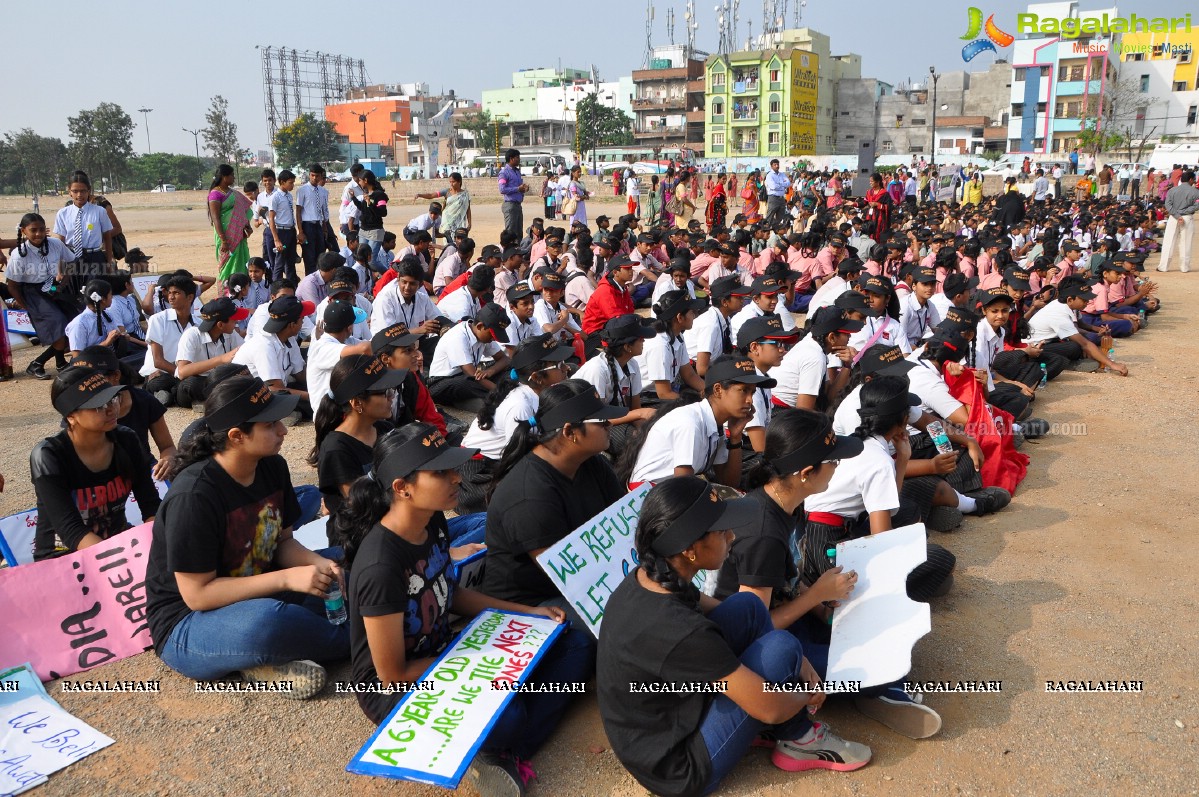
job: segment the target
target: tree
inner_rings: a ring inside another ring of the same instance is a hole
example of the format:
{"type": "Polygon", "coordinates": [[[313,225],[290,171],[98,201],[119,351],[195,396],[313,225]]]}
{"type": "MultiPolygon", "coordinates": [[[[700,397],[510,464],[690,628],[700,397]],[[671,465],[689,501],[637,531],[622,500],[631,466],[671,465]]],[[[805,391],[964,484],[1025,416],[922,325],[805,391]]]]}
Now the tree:
{"type": "Polygon", "coordinates": [[[206,187],[213,173],[214,165],[211,159],[199,159],[192,155],[161,153],[156,153],[137,157],[130,161],[130,176],[127,181],[131,188],[147,190],[162,184],[172,184],[182,188],[206,187]]]}
{"type": "Polygon", "coordinates": [[[621,146],[633,143],[633,120],[623,111],[600,104],[594,94],[586,96],[576,104],[575,116],[580,150],[587,151],[600,146],[621,146]]]}
{"type": "Polygon", "coordinates": [[[486,142],[490,142],[494,136],[493,127],[494,120],[490,112],[485,110],[464,115],[459,121],[455,122],[455,128],[472,134],[474,148],[488,149],[486,142]]]}
{"type": "Polygon", "coordinates": [[[1124,135],[1118,132],[1114,132],[1110,124],[1100,129],[1098,125],[1098,120],[1091,118],[1084,120],[1078,135],[1078,147],[1085,152],[1098,153],[1117,149],[1124,144],[1124,135]]]}
{"type": "Polygon", "coordinates": [[[87,171],[95,183],[97,177],[120,189],[119,179],[127,173],[129,160],[133,155],[132,136],[133,122],[129,115],[118,105],[105,102],[90,110],[81,110],[78,115],[68,119],[68,128],[71,139],[70,155],[75,167],[87,171]]]}
{"type": "MultiPolygon", "coordinates": [[[[1082,126],[1078,141],[1080,149],[1094,153],[1118,149],[1124,145],[1132,146],[1132,124],[1139,116],[1143,122],[1149,108],[1162,103],[1161,99],[1142,90],[1140,82],[1128,77],[1108,81],[1101,93],[1084,95],[1081,112],[1082,126]]],[[[1144,148],[1144,137],[1140,146],[1144,148]]]]}
{"type": "Polygon", "coordinates": [[[64,185],[66,173],[69,167],[67,148],[60,139],[40,136],[28,127],[16,132],[6,134],[4,141],[10,172],[4,181],[15,188],[19,187],[23,194],[35,194],[57,189],[64,185]]]}
{"type": "Polygon", "coordinates": [[[235,170],[247,151],[242,148],[238,140],[236,124],[228,118],[228,101],[219,94],[212,98],[210,107],[205,115],[206,127],[200,131],[206,148],[220,163],[226,163],[234,166],[235,170]]]}
{"type": "Polygon", "coordinates": [[[311,113],[303,113],[291,123],[279,129],[273,142],[278,162],[288,167],[298,164],[305,168],[312,163],[333,161],[339,157],[338,134],[334,125],[326,120],[318,119],[311,113]]]}

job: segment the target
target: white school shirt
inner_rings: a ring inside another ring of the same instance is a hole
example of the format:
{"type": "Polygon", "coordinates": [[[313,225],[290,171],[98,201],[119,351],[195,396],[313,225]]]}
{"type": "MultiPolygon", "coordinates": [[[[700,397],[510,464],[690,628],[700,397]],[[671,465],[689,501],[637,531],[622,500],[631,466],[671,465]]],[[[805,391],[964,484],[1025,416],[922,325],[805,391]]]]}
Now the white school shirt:
{"type": "Polygon", "coordinates": [[[347,225],[351,219],[357,221],[360,217],[360,212],[357,207],[351,199],[351,196],[360,200],[364,197],[362,190],[358,184],[351,180],[343,190],[339,212],[339,225],[347,225]]]}
{"type": "MultiPolygon", "coordinates": [[[[740,328],[746,321],[767,314],[751,300],[747,300],[741,310],[730,319],[730,331],[732,342],[736,344],[740,328]]],[[[784,307],[776,306],[776,312],[780,317],[783,330],[789,332],[795,330],[796,324],[793,315],[784,307]]],[[[780,293],[780,306],[785,300],[780,293]]]]}
{"type": "Polygon", "coordinates": [[[403,322],[412,330],[428,320],[437,317],[442,314],[423,289],[418,289],[410,303],[404,302],[399,289],[399,280],[394,280],[383,288],[375,300],[370,321],[370,331],[373,335],[394,324],[403,322]]]}
{"type": "Polygon", "coordinates": [[[97,332],[97,314],[90,307],[85,309],[67,324],[64,331],[68,340],[68,351],[81,351],[89,346],[99,345],[108,334],[119,326],[119,322],[108,312],[104,310],[100,323],[101,332],[97,332]]]}
{"type": "Polygon", "coordinates": [[[564,273],[564,279],[566,283],[566,288],[563,301],[569,306],[580,309],[585,307],[596,289],[596,285],[590,276],[585,273],[579,266],[573,265],[573,258],[572,264],[567,267],[564,273]]]}
{"type": "MultiPolygon", "coordinates": [[[[240,345],[240,338],[232,333],[220,335],[214,341],[208,332],[202,332],[198,326],[194,325],[187,328],[180,338],[177,347],[175,362],[184,361],[191,363],[201,362],[219,356],[235,349],[240,345]]],[[[181,378],[177,366],[174,374],[176,378],[181,378]]]]}
{"type": "Polygon", "coordinates": [[[294,227],[296,222],[291,193],[278,188],[273,194],[269,205],[267,222],[269,223],[269,211],[275,211],[275,224],[276,228],[294,227]]]}
{"type": "Polygon", "coordinates": [[[273,202],[279,191],[277,188],[270,192],[260,191],[254,202],[254,211],[255,217],[261,220],[265,226],[269,223],[269,213],[273,202]]]}
{"type": "MultiPolygon", "coordinates": [[[[246,340],[250,339],[264,333],[264,326],[269,319],[269,302],[257,306],[246,323],[246,340]]],[[[313,318],[318,316],[314,315],[303,317],[299,337],[311,339],[314,331],[314,323],[313,318]]]]}
{"type": "Polygon", "coordinates": [[[900,300],[900,323],[903,335],[907,337],[909,344],[915,346],[926,337],[931,336],[933,329],[940,323],[941,319],[936,310],[934,305],[927,303],[922,306],[913,291],[908,293],[900,300]]]}
{"type": "Polygon", "coordinates": [[[1029,327],[1028,344],[1035,345],[1054,339],[1065,340],[1078,333],[1077,322],[1078,318],[1076,312],[1070,309],[1064,301],[1056,300],[1049,303],[1028,320],[1029,327]]]}
{"type": "MultiPolygon", "coordinates": [[[[753,397],[753,405],[754,415],[746,425],[746,429],[765,427],[769,424],[773,407],[772,399],[773,393],[770,388],[755,386],[753,397]]],[[[754,368],[759,376],[768,376],[759,369],[754,368]]]]}
{"type": "MultiPolygon", "coordinates": [[[[861,417],[858,411],[861,406],[861,392],[862,388],[860,384],[844,398],[836,410],[833,420],[833,429],[836,434],[846,436],[852,435],[861,423],[861,417]]],[[[919,421],[923,414],[922,407],[912,407],[909,412],[908,421],[909,427],[914,429],[913,424],[919,421]]]]}
{"type": "Polygon", "coordinates": [[[943,377],[937,370],[936,364],[928,360],[921,360],[918,353],[914,352],[905,358],[918,366],[908,371],[909,383],[909,390],[920,398],[922,409],[943,419],[947,419],[963,406],[951,393],[943,377]]]}
{"type": "Polygon", "coordinates": [[[297,189],[295,201],[296,206],[301,206],[301,213],[300,222],[306,222],[318,223],[328,220],[328,190],[322,186],[314,186],[310,183],[306,182],[297,189]]]}
{"type": "Polygon", "coordinates": [[[481,430],[477,416],[472,422],[462,441],[462,446],[468,448],[478,448],[485,459],[500,460],[504,450],[516,429],[516,423],[534,416],[539,406],[539,398],[531,388],[523,384],[518,386],[507,395],[496,409],[491,429],[481,430]]]}
{"type": "Polygon", "coordinates": [[[929,300],[929,304],[935,308],[939,319],[944,320],[949,309],[953,305],[950,299],[942,292],[933,295],[929,300]]]}
{"type": "Polygon", "coordinates": [[[774,390],[778,397],[789,406],[795,407],[798,394],[819,396],[827,375],[828,357],[813,335],[808,335],[786,353],[779,365],[771,369],[769,375],[778,382],[774,390]]]}
{"type": "Polygon", "coordinates": [[[985,319],[980,319],[977,326],[975,339],[973,343],[975,353],[974,362],[970,365],[977,370],[985,370],[988,378],[988,390],[994,390],[995,386],[993,375],[993,364],[996,356],[1004,350],[1004,338],[1006,330],[1002,327],[996,332],[985,319]]]}
{"type": "Polygon", "coordinates": [[[835,301],[846,291],[851,289],[844,278],[835,274],[826,280],[822,286],[817,290],[810,301],[807,313],[808,317],[812,317],[819,308],[834,305],[835,301]]]}
{"type": "MultiPolygon", "coordinates": [[[[105,209],[89,202],[79,208],[73,202],[57,211],[53,226],[53,233],[62,236],[70,249],[73,240],[76,218],[82,214],[81,246],[82,250],[99,250],[103,248],[103,234],[109,232],[114,228],[105,209]]],[[[84,252],[72,250],[73,254],[72,260],[77,259],[84,252]]]]}
{"type": "Polygon", "coordinates": [[[34,285],[40,287],[55,277],[61,264],[71,262],[75,259],[66,243],[48,236],[46,240],[46,255],[42,254],[39,247],[35,247],[26,241],[24,245],[25,255],[20,255],[20,248],[12,248],[6,272],[6,279],[28,285],[34,285]]]}
{"type": "Polygon", "coordinates": [[[657,482],[673,476],[675,467],[691,467],[698,476],[712,466],[724,464],[729,457],[722,428],[717,425],[708,400],[702,400],[677,408],[665,414],[653,426],[642,447],[629,482],[657,482]]]}
{"type": "Polygon", "coordinates": [[[484,359],[493,358],[502,351],[497,342],[481,343],[474,334],[470,324],[462,323],[456,325],[442,335],[437,344],[429,369],[430,377],[447,377],[462,374],[462,366],[468,363],[477,368],[484,359]]]}
{"type": "Polygon", "coordinates": [[[405,229],[416,231],[429,231],[432,238],[436,238],[440,230],[441,217],[434,218],[427,212],[412,219],[405,225],[405,229]]]}
{"type": "Polygon", "coordinates": [[[668,381],[672,391],[677,393],[681,387],[682,381],[679,373],[682,367],[689,363],[686,346],[681,338],[672,341],[668,332],[662,332],[644,343],[643,353],[633,358],[629,363],[636,363],[645,391],[654,391],[656,381],[668,381]]]}
{"type": "MultiPolygon", "coordinates": [[[[544,331],[544,325],[557,323],[559,313],[567,307],[564,301],[555,308],[548,304],[544,298],[539,298],[535,303],[534,307],[533,320],[537,326],[538,334],[549,334],[544,331]]],[[[575,333],[582,331],[574,315],[570,315],[563,329],[558,332],[557,336],[562,343],[573,343],[575,333]]]]}
{"type": "Polygon", "coordinates": [[[505,346],[510,349],[514,349],[525,341],[542,334],[540,327],[531,316],[527,322],[521,321],[510,308],[508,314],[510,324],[507,330],[509,341],[505,346]]]}
{"type": "Polygon", "coordinates": [[[877,317],[867,316],[862,329],[850,336],[848,345],[858,351],[862,351],[873,337],[876,331],[882,328],[882,332],[873,345],[899,346],[905,355],[910,354],[912,350],[912,345],[902,331],[898,322],[888,316],[877,317]]]}
{"type": "Polygon", "coordinates": [[[286,387],[291,377],[304,371],[305,363],[295,336],[284,345],[277,334],[264,331],[249,340],[239,348],[233,360],[234,364],[245,365],[252,375],[266,382],[278,380],[286,387]]]}
{"type": "Polygon", "coordinates": [[[629,255],[629,257],[633,264],[633,278],[629,287],[634,287],[640,285],[649,279],[656,279],[653,274],[663,269],[663,265],[654,258],[652,254],[641,255],[638,249],[633,248],[629,255]],[[648,278],[646,274],[647,268],[654,270],[648,278]]]}
{"type": "Polygon", "coordinates": [[[581,379],[593,385],[602,400],[606,403],[629,407],[633,396],[639,396],[643,388],[640,370],[632,360],[623,368],[617,363],[613,363],[617,374],[619,395],[617,396],[613,386],[611,370],[609,366],[610,359],[607,351],[600,351],[590,359],[574,374],[573,378],[581,379]]]}
{"type": "Polygon", "coordinates": [[[444,315],[452,321],[457,322],[463,319],[475,320],[481,308],[481,303],[479,299],[472,296],[467,286],[464,285],[448,294],[443,294],[437,305],[440,315],[444,315]]]}
{"type": "Polygon", "coordinates": [[[683,337],[690,359],[695,360],[701,352],[710,353],[710,359],[714,361],[716,357],[730,353],[724,351],[722,335],[726,329],[729,333],[730,343],[735,349],[736,341],[732,336],[730,319],[726,318],[716,307],[709,307],[694,320],[692,328],[685,331],[683,337]]]}
{"type": "MultiPolygon", "coordinates": [[[[351,328],[351,335],[359,341],[368,340],[372,337],[370,330],[370,319],[372,311],[372,302],[363,295],[355,294],[354,298],[355,306],[363,310],[367,315],[367,321],[353,324],[351,328]]],[[[330,301],[330,297],[326,297],[318,304],[312,318],[324,319],[324,312],[330,301]]]]}
{"type": "Polygon", "coordinates": [[[308,353],[306,377],[311,406],[315,409],[329,392],[331,372],[341,359],[341,352],[345,347],[361,341],[351,334],[343,343],[329,334],[325,334],[310,344],[308,353]]]}
{"type": "Polygon", "coordinates": [[[895,463],[885,442],[877,435],[864,440],[864,450],[858,456],[843,460],[836,469],[827,489],[805,499],[805,509],[809,512],[822,512],[836,514],[849,519],[855,518],[863,512],[887,511],[893,514],[899,507],[899,495],[896,483],[895,463]]]}
{"type": "Polygon", "coordinates": [[[651,296],[651,303],[656,304],[665,293],[676,290],[687,290],[690,299],[695,299],[696,297],[694,286],[690,279],[686,282],[686,287],[682,289],[676,287],[673,281],[673,275],[669,272],[659,275],[655,282],[655,286],[651,296]]]}
{"type": "MultiPolygon", "coordinates": [[[[163,359],[173,364],[176,360],[179,341],[187,328],[194,326],[194,315],[185,325],[179,322],[176,310],[168,309],[150,316],[145,339],[149,343],[157,343],[161,346],[163,359]]],[[[152,349],[147,347],[143,366],[139,372],[142,377],[152,377],[157,371],[154,362],[152,349]]]]}

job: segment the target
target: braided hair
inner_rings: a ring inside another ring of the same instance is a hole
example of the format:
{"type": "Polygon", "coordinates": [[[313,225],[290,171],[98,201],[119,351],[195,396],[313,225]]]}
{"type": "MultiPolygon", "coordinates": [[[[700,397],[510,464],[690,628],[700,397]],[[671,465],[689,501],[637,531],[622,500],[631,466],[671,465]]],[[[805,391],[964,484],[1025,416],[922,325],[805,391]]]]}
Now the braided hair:
{"type": "MultiPolygon", "coordinates": [[[[24,214],[19,223],[17,233],[17,251],[23,259],[27,254],[27,250],[25,246],[26,239],[23,233],[24,228],[36,223],[46,224],[45,219],[39,214],[33,212],[24,214]]],[[[37,249],[37,250],[42,257],[47,257],[49,249],[49,235],[37,249]]]]}
{"type": "Polygon", "coordinates": [[[877,435],[885,435],[900,425],[907,424],[907,410],[886,414],[876,414],[868,411],[876,406],[890,401],[909,392],[909,382],[907,376],[879,374],[863,385],[861,393],[861,406],[859,410],[862,420],[852,435],[864,440],[877,435]]]}

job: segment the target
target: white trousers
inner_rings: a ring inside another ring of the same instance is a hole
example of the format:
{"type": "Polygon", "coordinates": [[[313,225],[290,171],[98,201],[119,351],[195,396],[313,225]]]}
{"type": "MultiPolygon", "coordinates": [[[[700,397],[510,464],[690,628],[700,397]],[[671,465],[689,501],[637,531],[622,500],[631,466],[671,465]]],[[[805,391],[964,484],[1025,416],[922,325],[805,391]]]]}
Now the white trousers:
{"type": "Polygon", "coordinates": [[[1185,217],[1185,223],[1180,223],[1178,219],[1172,216],[1168,218],[1163,241],[1161,258],[1158,267],[1158,271],[1167,271],[1173,256],[1173,251],[1177,243],[1180,248],[1178,255],[1179,259],[1180,271],[1185,272],[1190,270],[1192,255],[1192,248],[1196,216],[1185,217]]]}

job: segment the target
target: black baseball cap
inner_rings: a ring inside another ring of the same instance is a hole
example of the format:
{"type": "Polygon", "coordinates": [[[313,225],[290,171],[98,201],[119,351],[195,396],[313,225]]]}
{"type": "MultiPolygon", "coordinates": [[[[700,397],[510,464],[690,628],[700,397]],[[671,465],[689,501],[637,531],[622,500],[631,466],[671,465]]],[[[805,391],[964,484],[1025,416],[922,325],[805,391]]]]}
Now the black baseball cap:
{"type": "Polygon", "coordinates": [[[915,267],[911,272],[915,283],[937,283],[936,273],[934,269],[930,267],[915,267]]]}
{"type": "Polygon", "coordinates": [[[610,251],[615,251],[617,247],[610,237],[606,236],[594,240],[594,245],[602,247],[610,251]]]}
{"type": "Polygon", "coordinates": [[[128,251],[124,259],[126,263],[130,265],[143,262],[147,262],[153,258],[153,256],[146,255],[141,248],[133,248],[128,251]]]}
{"type": "Polygon", "coordinates": [[[705,387],[709,389],[720,382],[730,381],[742,384],[756,385],[767,388],[773,388],[778,384],[775,379],[759,374],[753,361],[741,355],[719,358],[709,366],[704,378],[705,387]]]}
{"type": "Polygon", "coordinates": [[[407,324],[401,322],[388,326],[374,335],[371,340],[371,352],[377,354],[385,350],[409,346],[417,342],[422,338],[420,334],[410,332],[407,324]]]}
{"type": "Polygon", "coordinates": [[[543,362],[550,363],[560,363],[574,354],[574,347],[560,345],[556,335],[548,334],[542,334],[528,339],[520,344],[512,356],[510,362],[510,369],[521,370],[531,365],[543,362]]]}
{"type": "Polygon", "coordinates": [[[338,270],[334,277],[327,285],[327,292],[330,297],[343,293],[354,293],[356,289],[354,281],[349,274],[345,273],[346,269],[343,268],[338,270]]]}
{"type": "Polygon", "coordinates": [[[559,236],[546,237],[546,247],[562,247],[562,240],[559,236]]]}
{"type": "Polygon", "coordinates": [[[557,431],[567,424],[579,424],[589,420],[599,421],[612,420],[623,417],[628,413],[627,408],[612,405],[603,401],[594,387],[582,380],[566,380],[572,384],[578,384],[590,388],[560,403],[550,410],[543,413],[539,411],[535,417],[538,428],[543,433],[549,431],[557,431]]]}
{"type": "Polygon", "coordinates": [[[243,307],[237,307],[233,300],[227,297],[221,297],[204,304],[199,313],[200,321],[199,326],[200,332],[209,332],[216,324],[232,320],[243,320],[249,317],[250,311],[243,307]]]}
{"type": "Polygon", "coordinates": [[[845,236],[838,232],[839,233],[834,233],[828,236],[827,242],[829,246],[834,246],[845,247],[847,240],[845,236]]]}
{"type": "Polygon", "coordinates": [[[554,290],[565,290],[566,284],[564,277],[560,274],[556,272],[551,272],[542,275],[542,287],[543,291],[547,289],[554,290]]]}
{"type": "Polygon", "coordinates": [[[859,437],[838,435],[830,428],[826,434],[777,458],[773,459],[770,463],[777,472],[783,474],[798,473],[809,467],[818,467],[825,462],[854,458],[864,451],[864,442],[859,437]]]}
{"type": "Polygon", "coordinates": [[[271,423],[282,420],[294,412],[299,401],[299,396],[291,393],[274,393],[259,378],[251,377],[245,389],[220,406],[214,406],[210,399],[205,405],[205,424],[218,434],[244,424],[264,422],[271,423]]]}
{"type": "Polygon", "coordinates": [[[498,341],[504,343],[510,342],[506,330],[510,323],[510,319],[505,309],[496,303],[492,302],[484,306],[477,315],[475,322],[483,325],[490,330],[498,341]]]}
{"type": "Polygon", "coordinates": [[[943,292],[945,296],[950,297],[956,296],[967,290],[971,290],[977,286],[977,280],[973,278],[969,278],[960,272],[951,272],[945,279],[943,286],[943,292]]]}
{"type": "MultiPolygon", "coordinates": [[[[442,471],[456,469],[474,457],[480,449],[470,449],[451,445],[435,427],[427,424],[419,424],[421,428],[417,434],[392,452],[380,465],[374,477],[386,487],[398,479],[403,479],[418,471],[442,471]]],[[[398,434],[394,430],[387,435],[398,434]]]]}
{"type": "Polygon", "coordinates": [[[864,272],[859,279],[859,285],[864,291],[884,295],[888,295],[893,291],[893,287],[889,279],[883,276],[873,275],[864,272]]]}
{"type": "Polygon", "coordinates": [[[1121,258],[1117,259],[1113,258],[1113,260],[1103,264],[1100,269],[1102,271],[1115,271],[1124,273],[1126,270],[1123,264],[1128,260],[1125,258],[1121,258]]]}
{"type": "Polygon", "coordinates": [[[714,280],[709,286],[709,294],[714,301],[733,295],[745,296],[749,294],[749,289],[744,286],[739,276],[735,275],[728,275],[714,280]]]}
{"type": "Polygon", "coordinates": [[[898,346],[874,345],[865,350],[858,361],[862,374],[892,374],[903,375],[918,365],[906,359],[902,350],[898,346]]]}
{"type": "Polygon", "coordinates": [[[770,313],[748,319],[742,325],[738,331],[737,338],[738,347],[746,348],[754,342],[762,340],[795,340],[799,334],[793,330],[785,330],[782,325],[781,318],[778,314],[770,313]]]}
{"type": "Polygon", "coordinates": [[[642,317],[635,314],[630,313],[615,317],[606,322],[602,331],[603,338],[608,342],[610,346],[638,339],[649,339],[655,337],[656,333],[652,326],[647,325],[642,317]]]}
{"type": "Polygon", "coordinates": [[[277,333],[292,323],[315,313],[315,304],[309,301],[302,301],[291,295],[284,295],[271,302],[268,308],[269,317],[264,326],[264,331],[271,333],[277,333]]]}
{"type": "Polygon", "coordinates": [[[509,247],[504,249],[501,255],[501,262],[506,261],[514,257],[522,256],[522,252],[516,247],[509,247]]]}
{"type": "Polygon", "coordinates": [[[941,330],[962,332],[975,329],[981,317],[971,310],[952,306],[947,309],[945,316],[935,329],[941,330]]]}
{"type": "Polygon", "coordinates": [[[650,234],[646,233],[640,233],[636,238],[636,243],[640,244],[641,243],[652,244],[656,243],[656,237],[650,234]]]}
{"type": "MultiPolygon", "coordinates": [[[[754,499],[744,498],[731,501],[721,500],[715,487],[695,476],[682,476],[671,480],[676,483],[678,479],[687,480],[689,505],[650,545],[659,556],[668,557],[680,553],[713,530],[731,529],[759,522],[762,514],[761,504],[754,499]]],[[[653,489],[662,489],[660,485],[653,489]]]]}
{"type": "Polygon", "coordinates": [[[86,409],[97,409],[105,406],[126,387],[122,385],[111,385],[105,372],[73,365],[61,373],[58,378],[67,387],[58,396],[54,403],[54,407],[64,418],[77,410],[86,409]]]}
{"type": "MultiPolygon", "coordinates": [[[[854,257],[850,257],[841,261],[838,265],[836,270],[838,275],[844,277],[856,272],[861,272],[864,266],[861,260],[854,257]]],[[[853,247],[848,248],[853,249],[853,247]]]]}
{"type": "Polygon", "coordinates": [[[1004,279],[1005,283],[1012,287],[1022,290],[1030,290],[1031,286],[1028,272],[1013,266],[1007,268],[1004,272],[1004,279]]]}
{"type": "Polygon", "coordinates": [[[835,307],[821,307],[811,319],[811,333],[819,340],[823,340],[825,335],[835,332],[839,332],[847,334],[852,334],[862,329],[863,322],[846,318],[842,309],[835,307]]]}
{"type": "Polygon", "coordinates": [[[93,345],[82,350],[69,362],[70,368],[84,368],[98,371],[107,374],[116,372],[120,370],[120,363],[113,349],[107,346],[93,345]]]}
{"type": "Polygon", "coordinates": [[[390,369],[376,356],[366,360],[346,376],[337,387],[331,391],[334,399],[338,404],[343,404],[354,398],[371,391],[381,391],[400,386],[409,373],[404,369],[390,369]]]}
{"type": "Polygon", "coordinates": [[[669,269],[670,273],[679,272],[690,275],[690,262],[685,258],[680,258],[676,257],[670,261],[669,269]]]}
{"type": "Polygon", "coordinates": [[[857,291],[849,290],[839,295],[834,301],[833,306],[845,311],[853,311],[866,313],[868,309],[865,296],[857,291]]]}
{"type": "MultiPolygon", "coordinates": [[[[537,294],[527,281],[521,281],[508,288],[506,292],[506,297],[510,305],[523,298],[537,294]]],[[[544,284],[544,276],[543,278],[543,286],[544,284]]]]}
{"type": "Polygon", "coordinates": [[[692,299],[687,290],[673,290],[663,293],[655,307],[655,313],[662,317],[670,319],[689,310],[698,314],[708,306],[706,299],[692,299]],[[660,314],[656,313],[658,309],[662,310],[660,314]]]}
{"type": "Polygon", "coordinates": [[[996,287],[980,292],[979,297],[979,303],[982,307],[986,307],[998,301],[1004,301],[1010,304],[1014,305],[1014,301],[1006,289],[1000,287],[996,287]]]}
{"type": "Polygon", "coordinates": [[[1080,246],[1075,242],[1071,240],[1068,240],[1062,244],[1060,248],[1061,253],[1065,254],[1066,252],[1075,251],[1082,251],[1080,246]]]}
{"type": "Polygon", "coordinates": [[[776,294],[785,290],[785,286],[781,285],[778,279],[774,277],[764,275],[755,278],[751,285],[750,292],[753,295],[765,295],[776,294]]]}
{"type": "Polygon", "coordinates": [[[1075,283],[1060,288],[1060,298],[1064,299],[1075,298],[1080,298],[1089,301],[1096,298],[1096,294],[1090,289],[1089,285],[1075,283]]]}
{"type": "Polygon", "coordinates": [[[367,317],[366,312],[352,304],[340,301],[332,301],[327,304],[323,314],[323,318],[325,329],[330,332],[340,332],[356,324],[365,322],[367,317]]]}
{"type": "Polygon", "coordinates": [[[610,259],[607,265],[607,271],[610,272],[623,268],[627,268],[632,269],[635,265],[629,257],[623,255],[619,255],[610,259]]]}

